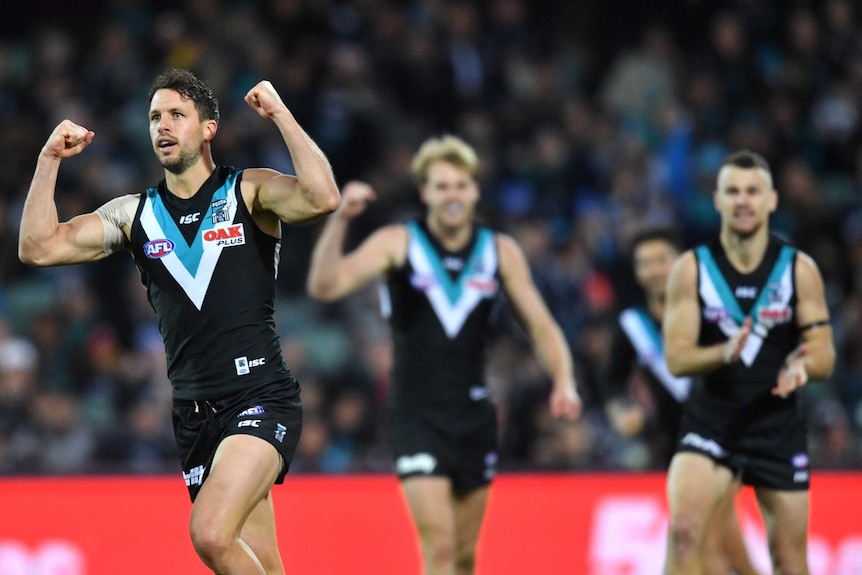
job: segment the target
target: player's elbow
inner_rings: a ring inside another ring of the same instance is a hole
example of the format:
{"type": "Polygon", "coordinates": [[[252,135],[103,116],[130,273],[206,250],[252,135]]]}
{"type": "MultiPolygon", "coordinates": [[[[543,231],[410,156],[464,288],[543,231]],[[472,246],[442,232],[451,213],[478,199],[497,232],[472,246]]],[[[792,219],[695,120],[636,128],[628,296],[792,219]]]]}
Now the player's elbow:
{"type": "Polygon", "coordinates": [[[309,296],[316,300],[328,303],[333,302],[339,299],[339,295],[333,283],[324,281],[317,280],[310,276],[306,284],[306,290],[309,296]]]}
{"type": "Polygon", "coordinates": [[[684,369],[680,366],[676,364],[668,363],[668,370],[672,376],[677,377],[682,377],[687,375],[684,369]]]}
{"type": "Polygon", "coordinates": [[[337,210],[341,202],[341,196],[337,186],[333,184],[325,196],[323,204],[323,210],[326,214],[330,214],[337,210]]]}
{"type": "Polygon", "coordinates": [[[669,372],[675,377],[680,377],[688,375],[685,365],[680,354],[666,350],[665,355],[665,362],[669,372]]]}
{"type": "Polygon", "coordinates": [[[341,196],[337,186],[333,183],[322,186],[312,196],[312,207],[315,212],[314,217],[321,217],[332,213],[339,207],[341,200],[341,196]]]}
{"type": "Polygon", "coordinates": [[[808,370],[809,377],[816,379],[824,379],[829,378],[833,374],[836,357],[835,349],[833,345],[829,345],[822,352],[820,360],[817,366],[819,369],[808,370]]]}
{"type": "Polygon", "coordinates": [[[43,248],[41,243],[33,240],[26,235],[22,235],[19,240],[18,247],[18,258],[23,264],[39,267],[44,267],[53,265],[49,251],[43,248]]]}

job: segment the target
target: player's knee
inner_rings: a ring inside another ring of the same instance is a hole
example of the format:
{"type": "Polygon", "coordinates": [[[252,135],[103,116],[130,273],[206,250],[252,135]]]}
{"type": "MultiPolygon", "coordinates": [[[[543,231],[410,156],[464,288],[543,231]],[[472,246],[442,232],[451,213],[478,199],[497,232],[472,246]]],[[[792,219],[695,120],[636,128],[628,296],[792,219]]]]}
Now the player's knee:
{"type": "Polygon", "coordinates": [[[784,575],[808,575],[807,562],[807,554],[805,550],[805,543],[795,544],[787,542],[786,543],[771,541],[769,545],[774,573],[784,575]]]}
{"type": "Polygon", "coordinates": [[[463,574],[473,574],[475,571],[476,557],[475,550],[466,551],[459,551],[456,557],[455,566],[456,564],[456,573],[460,575],[463,574]]]}
{"type": "Polygon", "coordinates": [[[445,539],[437,539],[430,542],[427,547],[428,551],[428,555],[431,562],[436,565],[453,565],[455,558],[455,552],[454,547],[451,542],[445,539]]]}
{"type": "Polygon", "coordinates": [[[449,532],[445,530],[426,527],[419,529],[423,549],[427,560],[434,565],[451,565],[455,562],[456,552],[453,538],[449,532]]]}
{"type": "Polygon", "coordinates": [[[684,561],[699,554],[702,540],[702,524],[690,515],[682,514],[676,514],[670,518],[668,530],[668,551],[669,557],[676,561],[684,561]]]}
{"type": "Polygon", "coordinates": [[[221,530],[218,525],[200,521],[193,520],[190,527],[190,534],[192,543],[195,550],[204,563],[210,566],[218,565],[223,557],[225,557],[230,551],[232,546],[235,542],[233,537],[221,530]]]}
{"type": "Polygon", "coordinates": [[[775,574],[786,575],[808,575],[809,571],[806,565],[787,561],[783,561],[779,559],[773,559],[773,571],[775,574]]]}
{"type": "Polygon", "coordinates": [[[461,574],[470,574],[474,573],[476,560],[476,542],[472,540],[468,542],[463,542],[459,544],[456,553],[455,561],[456,569],[456,573],[461,574]]]}

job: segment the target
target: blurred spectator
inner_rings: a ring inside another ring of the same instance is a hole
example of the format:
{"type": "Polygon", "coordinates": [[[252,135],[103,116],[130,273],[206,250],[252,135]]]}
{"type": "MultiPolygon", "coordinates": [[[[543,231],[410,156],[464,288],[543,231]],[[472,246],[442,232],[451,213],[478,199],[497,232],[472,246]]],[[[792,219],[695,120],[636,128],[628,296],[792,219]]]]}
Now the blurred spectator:
{"type": "Polygon", "coordinates": [[[0,473],[10,473],[17,470],[20,459],[17,447],[13,445],[14,437],[23,430],[27,429],[30,423],[28,415],[29,403],[37,391],[36,378],[36,368],[39,360],[36,348],[32,343],[24,338],[11,335],[5,322],[0,319],[0,473]]]}

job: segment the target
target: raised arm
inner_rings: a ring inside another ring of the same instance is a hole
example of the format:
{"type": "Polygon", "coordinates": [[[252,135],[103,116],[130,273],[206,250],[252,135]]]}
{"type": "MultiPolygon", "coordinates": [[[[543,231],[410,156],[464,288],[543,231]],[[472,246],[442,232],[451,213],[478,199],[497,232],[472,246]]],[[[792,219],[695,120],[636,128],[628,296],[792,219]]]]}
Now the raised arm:
{"type": "Polygon", "coordinates": [[[295,176],[281,174],[273,170],[263,169],[246,170],[246,176],[255,187],[256,195],[252,212],[263,210],[272,214],[285,223],[296,223],[309,221],[330,213],[338,207],[340,198],[330,164],[322,151],[297,122],[269,81],[261,81],[246,94],[245,101],[263,118],[272,120],[280,132],[289,152],[296,172],[295,176]]]}
{"type": "Polygon", "coordinates": [[[24,263],[37,266],[50,266],[80,263],[98,260],[107,256],[103,248],[104,233],[101,219],[93,213],[78,216],[65,223],[60,223],[54,197],[59,167],[62,160],[79,154],[93,139],[95,133],[68,120],[63,120],[52,132],[39,154],[34,174],[23,209],[20,225],[18,252],[20,260],[24,263]]]}
{"type": "Polygon", "coordinates": [[[582,408],[581,401],[576,389],[571,352],[560,327],[551,314],[536,287],[531,275],[528,263],[522,251],[515,241],[509,236],[498,234],[497,241],[501,277],[506,295],[526,329],[542,366],[552,379],[553,385],[550,400],[550,408],[552,416],[573,419],[579,416],[582,408]]]}
{"type": "Polygon", "coordinates": [[[309,274],[307,280],[307,291],[312,297],[325,301],[334,301],[366,284],[369,280],[382,274],[389,269],[401,265],[406,257],[407,237],[406,228],[402,225],[387,226],[375,232],[350,254],[343,254],[343,245],[350,220],[364,211],[368,204],[376,198],[370,185],[359,182],[349,182],[344,188],[341,206],[329,217],[313,250],[309,274]]]}
{"type": "Polygon", "coordinates": [[[667,297],[662,329],[665,349],[665,358],[669,371],[676,376],[696,375],[706,373],[738,361],[740,353],[750,332],[751,321],[748,317],[739,330],[725,342],[706,347],[697,345],[701,322],[701,313],[698,299],[697,280],[697,262],[693,251],[687,251],[677,259],[668,278],[667,297]]]}

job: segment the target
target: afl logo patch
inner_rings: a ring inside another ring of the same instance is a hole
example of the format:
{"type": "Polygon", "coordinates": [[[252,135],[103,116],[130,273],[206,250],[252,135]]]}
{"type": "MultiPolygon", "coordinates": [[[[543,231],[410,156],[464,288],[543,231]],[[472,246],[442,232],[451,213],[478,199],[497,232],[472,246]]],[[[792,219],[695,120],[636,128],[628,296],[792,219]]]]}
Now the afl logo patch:
{"type": "Polygon", "coordinates": [[[159,259],[173,252],[176,244],[170,239],[155,239],[157,240],[152,240],[144,244],[144,252],[147,257],[151,259],[159,259]]]}

